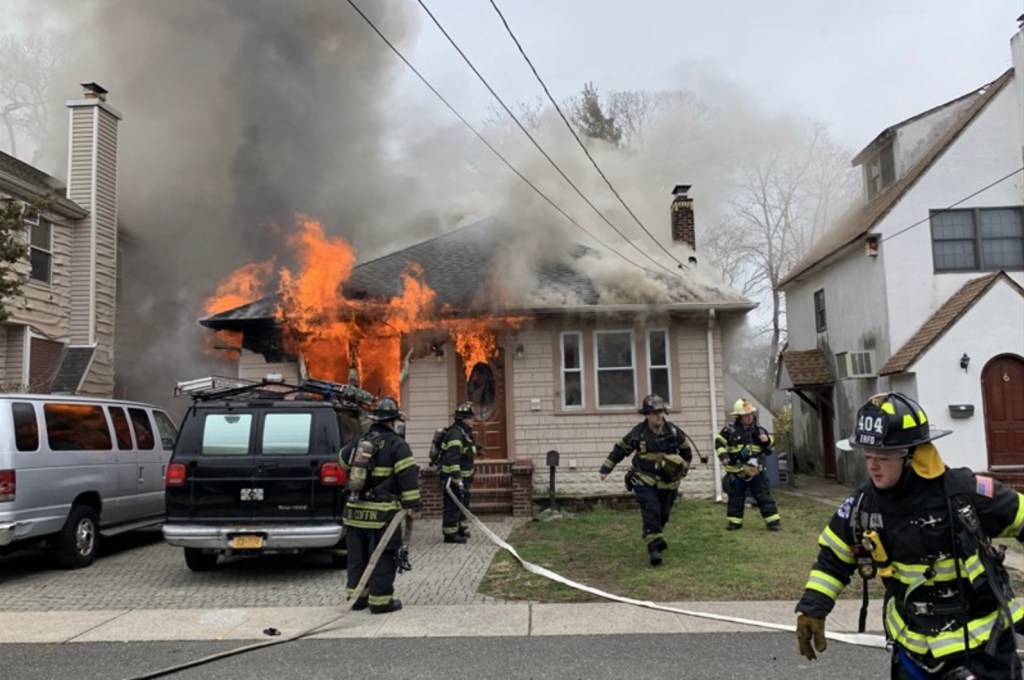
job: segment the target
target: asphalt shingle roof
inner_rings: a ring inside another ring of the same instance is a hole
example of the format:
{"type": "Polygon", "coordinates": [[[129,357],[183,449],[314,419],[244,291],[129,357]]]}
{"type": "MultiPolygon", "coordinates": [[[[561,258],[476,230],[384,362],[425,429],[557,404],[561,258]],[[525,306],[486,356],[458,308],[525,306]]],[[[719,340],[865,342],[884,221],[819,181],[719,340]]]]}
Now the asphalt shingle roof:
{"type": "Polygon", "coordinates": [[[879,370],[879,376],[895,374],[904,372],[931,346],[1000,279],[1004,279],[1024,295],[1024,290],[1002,271],[998,271],[969,281],[947,300],[921,327],[879,370]]]}
{"type": "Polygon", "coordinates": [[[783,352],[781,357],[794,388],[803,388],[833,385],[835,381],[828,363],[823,351],[819,349],[788,351],[783,352]]]}
{"type": "MultiPolygon", "coordinates": [[[[581,245],[571,246],[566,257],[539,263],[517,281],[503,281],[503,259],[524,235],[498,219],[488,218],[356,266],[350,278],[342,286],[345,297],[352,300],[389,299],[402,294],[404,273],[415,263],[423,267],[425,283],[436,292],[437,304],[448,306],[449,313],[470,313],[500,309],[507,312],[556,311],[566,306],[599,308],[603,303],[601,283],[586,273],[586,259],[600,257],[597,250],[581,245]],[[517,299],[510,298],[510,290],[521,291],[517,299]]],[[[701,283],[683,272],[678,278],[651,271],[644,271],[645,280],[653,284],[662,298],[656,301],[646,292],[630,289],[628,285],[617,291],[620,304],[648,305],[660,303],[671,306],[696,307],[720,306],[743,310],[752,308],[754,304],[726,286],[701,283]]],[[[206,317],[199,322],[212,329],[236,325],[240,321],[272,317],[279,297],[271,296],[237,308],[206,317]]]]}

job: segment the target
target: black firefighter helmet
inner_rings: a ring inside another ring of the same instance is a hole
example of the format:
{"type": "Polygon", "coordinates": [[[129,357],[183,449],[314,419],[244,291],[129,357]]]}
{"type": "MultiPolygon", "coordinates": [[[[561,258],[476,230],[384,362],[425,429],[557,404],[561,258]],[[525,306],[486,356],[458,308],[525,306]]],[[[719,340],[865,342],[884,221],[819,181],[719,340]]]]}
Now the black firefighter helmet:
{"type": "Polygon", "coordinates": [[[378,400],[373,408],[368,414],[368,419],[378,422],[397,420],[404,420],[404,416],[398,408],[398,404],[394,397],[387,396],[378,400]]]}
{"type": "Polygon", "coordinates": [[[659,396],[655,394],[649,394],[643,399],[641,407],[638,412],[645,415],[656,412],[667,413],[667,408],[663,399],[659,396]]]}
{"type": "Polygon", "coordinates": [[[854,434],[848,439],[837,442],[837,446],[845,451],[860,448],[883,450],[908,449],[947,435],[952,431],[931,428],[927,417],[921,406],[914,400],[899,392],[875,394],[858,410],[854,434]]]}

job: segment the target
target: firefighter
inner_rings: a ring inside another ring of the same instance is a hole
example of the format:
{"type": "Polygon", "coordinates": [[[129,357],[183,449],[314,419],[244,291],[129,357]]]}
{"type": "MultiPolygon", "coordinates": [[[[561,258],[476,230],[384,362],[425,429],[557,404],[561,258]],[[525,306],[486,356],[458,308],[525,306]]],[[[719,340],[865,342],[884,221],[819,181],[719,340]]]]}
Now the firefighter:
{"type": "Polygon", "coordinates": [[[730,531],[742,529],[746,496],[749,489],[757,505],[769,531],[780,531],[780,517],[775,503],[771,495],[770,486],[764,471],[764,457],[773,453],[774,439],[756,420],[756,408],[746,399],[741,398],[735,402],[732,412],[733,422],[725,426],[716,437],[716,453],[724,468],[723,487],[728,495],[726,530],[730,531]]]}
{"type": "Polygon", "coordinates": [[[650,564],[655,567],[662,563],[662,554],[668,547],[663,533],[679,491],[680,482],[688,471],[693,457],[686,433],[665,419],[667,408],[661,396],[651,394],[644,397],[639,413],[645,415],[645,420],[634,427],[614,445],[599,471],[600,480],[605,480],[618,463],[632,454],[631,465],[625,476],[626,488],[635,494],[640,507],[642,519],[642,535],[646,545],[650,564]]]}
{"type": "Polygon", "coordinates": [[[886,635],[892,646],[891,678],[1021,678],[1021,666],[1015,651],[1013,628],[1024,616],[1024,606],[1012,594],[1002,552],[991,543],[993,537],[1024,539],[1024,497],[993,479],[965,468],[947,469],[932,441],[951,432],[931,428],[926,414],[916,401],[900,393],[877,394],[858,410],[853,436],[836,444],[844,450],[859,450],[865,459],[868,482],[841,505],[820,536],[818,556],[796,609],[799,652],[810,660],[825,649],[825,619],[855,571],[866,580],[879,575],[885,590],[883,619],[886,635]]]}
{"type": "Polygon", "coordinates": [[[403,543],[401,527],[392,535],[372,572],[364,591],[359,593],[355,591],[386,528],[400,508],[405,508],[411,517],[420,506],[419,471],[409,446],[397,432],[397,426],[404,418],[394,398],[389,396],[380,399],[368,415],[372,423],[367,434],[343,448],[339,459],[349,478],[349,496],[343,515],[343,522],[346,528],[348,558],[347,577],[347,592],[350,599],[355,597],[354,610],[370,609],[373,614],[393,612],[402,609],[401,601],[393,597],[395,579],[399,564],[399,552],[403,543]]]}
{"type": "Polygon", "coordinates": [[[442,532],[444,543],[466,543],[470,536],[465,515],[447,493],[445,489],[450,480],[452,490],[467,509],[470,505],[470,489],[474,474],[474,460],[478,453],[478,448],[475,442],[472,427],[477,422],[472,402],[467,401],[459,404],[453,414],[453,422],[442,434],[440,472],[443,502],[442,532]]]}

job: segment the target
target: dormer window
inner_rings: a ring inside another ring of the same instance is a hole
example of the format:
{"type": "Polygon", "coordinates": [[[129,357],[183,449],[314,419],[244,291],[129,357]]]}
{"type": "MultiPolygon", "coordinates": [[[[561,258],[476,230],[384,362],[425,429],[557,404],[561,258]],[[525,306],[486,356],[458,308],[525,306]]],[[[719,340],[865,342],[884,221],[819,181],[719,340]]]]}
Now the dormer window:
{"type": "Polygon", "coordinates": [[[896,180],[895,159],[893,146],[891,142],[884,147],[869,161],[864,165],[866,178],[868,199],[873,199],[881,193],[896,180]]]}

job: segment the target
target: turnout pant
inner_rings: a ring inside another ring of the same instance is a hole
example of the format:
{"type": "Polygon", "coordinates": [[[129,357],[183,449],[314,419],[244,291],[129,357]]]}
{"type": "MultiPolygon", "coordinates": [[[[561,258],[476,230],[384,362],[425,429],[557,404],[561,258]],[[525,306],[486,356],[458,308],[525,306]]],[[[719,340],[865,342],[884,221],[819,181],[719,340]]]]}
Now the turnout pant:
{"type": "Polygon", "coordinates": [[[942,668],[935,673],[930,673],[913,662],[898,645],[893,650],[891,673],[891,680],[916,680],[920,678],[941,680],[971,677],[965,674],[956,675],[954,669],[969,669],[980,680],[1019,680],[1022,676],[1021,663],[1016,653],[1014,636],[1011,628],[1003,631],[996,645],[994,656],[986,654],[984,645],[972,650],[969,656],[962,654],[954,654],[947,658],[942,668]]]}
{"type": "Polygon", "coordinates": [[[726,474],[723,486],[728,494],[727,517],[729,524],[743,525],[744,507],[746,495],[748,488],[758,506],[764,521],[768,524],[779,521],[777,506],[771,496],[769,483],[766,476],[763,472],[746,481],[737,474],[732,473],[726,474]]]}
{"type": "Polygon", "coordinates": [[[667,548],[663,533],[669,518],[678,493],[678,489],[660,489],[644,484],[638,484],[634,491],[640,506],[642,521],[642,535],[649,551],[660,550],[667,548]]]}
{"type": "MultiPolygon", "coordinates": [[[[466,528],[466,517],[449,495],[447,491],[447,478],[442,478],[442,532],[444,536],[454,535],[466,528]]],[[[468,510],[469,506],[469,489],[468,480],[464,480],[461,489],[456,484],[458,477],[452,477],[451,491],[468,510]]]]}
{"type": "Polygon", "coordinates": [[[394,583],[398,566],[398,553],[402,544],[402,528],[399,526],[388,542],[371,574],[364,591],[360,593],[355,592],[359,582],[368,566],[370,558],[384,533],[386,528],[371,529],[348,526],[346,530],[347,554],[347,592],[349,597],[368,596],[369,606],[386,606],[391,602],[394,591],[394,583]]]}

